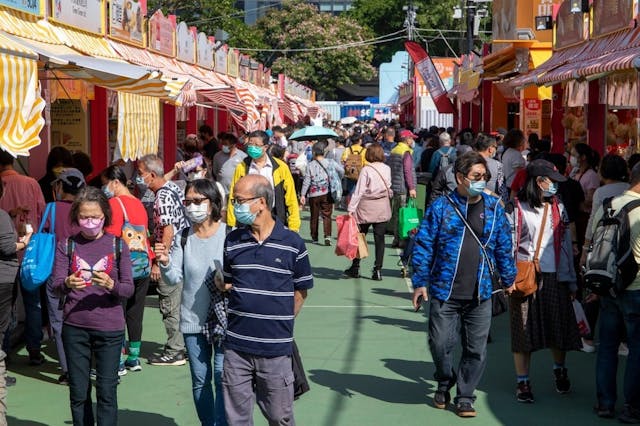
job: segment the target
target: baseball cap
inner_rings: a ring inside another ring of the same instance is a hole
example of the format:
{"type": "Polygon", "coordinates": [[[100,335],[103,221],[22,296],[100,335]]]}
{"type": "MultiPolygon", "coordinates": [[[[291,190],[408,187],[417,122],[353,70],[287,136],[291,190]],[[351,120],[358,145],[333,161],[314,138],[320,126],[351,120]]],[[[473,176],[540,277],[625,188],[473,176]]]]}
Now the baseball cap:
{"type": "Polygon", "coordinates": [[[85,185],[85,180],[83,175],[78,169],[74,168],[66,168],[61,171],[56,179],[52,181],[52,185],[57,182],[60,181],[67,186],[71,188],[79,189],[85,185]]]}
{"type": "Polygon", "coordinates": [[[400,137],[403,138],[411,138],[415,139],[419,137],[411,131],[406,129],[400,132],[400,137]]]}
{"type": "Polygon", "coordinates": [[[546,160],[538,159],[530,162],[526,169],[529,176],[538,177],[547,177],[554,181],[559,182],[563,182],[567,181],[567,178],[558,172],[557,168],[550,162],[546,160]]]}

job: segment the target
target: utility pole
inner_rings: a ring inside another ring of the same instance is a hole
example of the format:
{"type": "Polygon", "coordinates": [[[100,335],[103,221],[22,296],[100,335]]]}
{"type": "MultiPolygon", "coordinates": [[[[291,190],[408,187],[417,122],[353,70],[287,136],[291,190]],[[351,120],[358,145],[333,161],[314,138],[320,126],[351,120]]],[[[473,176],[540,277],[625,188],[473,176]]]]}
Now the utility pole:
{"type": "Polygon", "coordinates": [[[407,12],[404,23],[404,26],[407,30],[409,40],[413,40],[414,38],[415,24],[415,20],[417,15],[416,10],[417,12],[418,7],[414,5],[412,0],[409,0],[409,6],[403,6],[403,10],[407,12]]]}
{"type": "Polygon", "coordinates": [[[466,0],[466,16],[467,48],[467,52],[469,55],[473,51],[474,45],[474,24],[476,9],[476,3],[472,0],[466,0]]]}

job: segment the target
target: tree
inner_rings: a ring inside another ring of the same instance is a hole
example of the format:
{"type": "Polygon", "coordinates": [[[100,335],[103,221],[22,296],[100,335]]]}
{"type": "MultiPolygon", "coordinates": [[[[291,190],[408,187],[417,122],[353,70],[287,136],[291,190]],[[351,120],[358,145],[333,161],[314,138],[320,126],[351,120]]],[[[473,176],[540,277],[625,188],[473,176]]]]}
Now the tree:
{"type": "Polygon", "coordinates": [[[374,49],[370,46],[362,46],[337,49],[306,51],[299,52],[290,49],[306,49],[340,45],[366,40],[373,37],[371,31],[363,27],[351,18],[320,13],[316,7],[299,0],[285,0],[280,10],[272,9],[256,23],[256,29],[262,33],[263,41],[273,49],[282,50],[277,52],[263,52],[259,58],[276,73],[283,73],[319,92],[321,98],[332,98],[335,94],[336,88],[342,85],[373,78],[375,71],[371,64],[374,49]]]}
{"type": "Polygon", "coordinates": [[[198,30],[213,36],[218,28],[229,34],[228,44],[232,46],[241,46],[249,48],[264,48],[265,46],[260,34],[247,26],[243,21],[244,12],[235,8],[233,0],[149,0],[147,9],[151,12],[161,8],[165,14],[174,14],[178,16],[180,21],[184,21],[188,24],[196,26],[198,30]]]}

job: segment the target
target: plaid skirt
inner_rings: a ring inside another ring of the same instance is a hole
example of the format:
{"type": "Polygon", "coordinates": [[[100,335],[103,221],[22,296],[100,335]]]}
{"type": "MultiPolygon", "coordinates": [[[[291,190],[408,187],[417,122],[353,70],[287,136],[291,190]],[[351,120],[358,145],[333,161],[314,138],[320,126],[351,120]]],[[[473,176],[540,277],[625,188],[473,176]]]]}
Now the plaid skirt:
{"type": "Polygon", "coordinates": [[[550,348],[566,351],[579,350],[582,346],[568,286],[563,283],[559,283],[555,273],[543,273],[538,284],[538,290],[533,294],[525,298],[509,297],[511,338],[511,351],[517,353],[525,353],[550,348]]]}

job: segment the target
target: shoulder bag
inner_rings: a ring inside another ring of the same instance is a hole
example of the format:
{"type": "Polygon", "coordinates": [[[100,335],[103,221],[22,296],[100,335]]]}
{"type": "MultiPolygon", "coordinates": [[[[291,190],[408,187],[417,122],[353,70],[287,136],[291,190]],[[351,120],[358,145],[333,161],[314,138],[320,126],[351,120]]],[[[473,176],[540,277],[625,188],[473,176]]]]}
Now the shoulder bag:
{"type": "Polygon", "coordinates": [[[516,226],[517,232],[516,245],[515,250],[517,273],[513,295],[517,297],[524,298],[536,292],[538,287],[538,279],[540,271],[539,264],[539,254],[548,214],[549,203],[545,203],[542,221],[533,260],[521,261],[517,260],[517,252],[519,248],[520,238],[520,228],[516,226]]]}
{"type": "Polygon", "coordinates": [[[492,283],[492,316],[497,316],[507,311],[507,303],[502,282],[500,275],[491,261],[485,248],[471,226],[450,196],[445,194],[445,196],[454,209],[456,213],[460,218],[465,226],[479,246],[488,265],[492,283]]]}

